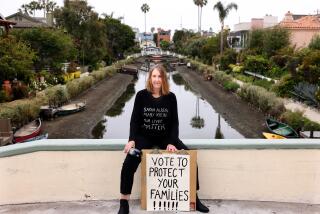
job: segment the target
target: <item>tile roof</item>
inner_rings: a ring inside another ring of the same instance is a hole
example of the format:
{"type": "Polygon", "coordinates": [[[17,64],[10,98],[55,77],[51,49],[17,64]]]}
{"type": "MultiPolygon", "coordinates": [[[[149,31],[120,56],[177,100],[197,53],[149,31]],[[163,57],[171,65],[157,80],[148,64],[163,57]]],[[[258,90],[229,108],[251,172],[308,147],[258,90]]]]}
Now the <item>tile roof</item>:
{"type": "Polygon", "coordinates": [[[291,29],[319,29],[320,31],[320,15],[307,15],[309,16],[304,16],[298,19],[294,20],[285,20],[285,19],[279,23],[279,26],[284,28],[291,29]]]}

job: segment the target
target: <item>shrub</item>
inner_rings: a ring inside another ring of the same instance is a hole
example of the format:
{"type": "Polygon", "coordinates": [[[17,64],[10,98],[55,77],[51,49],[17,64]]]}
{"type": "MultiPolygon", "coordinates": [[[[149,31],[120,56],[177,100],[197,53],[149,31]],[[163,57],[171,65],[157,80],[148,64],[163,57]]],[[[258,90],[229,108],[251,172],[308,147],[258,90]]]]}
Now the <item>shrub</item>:
{"type": "Polygon", "coordinates": [[[27,98],[28,96],[28,87],[22,83],[12,87],[13,100],[14,99],[20,99],[27,98]]]}
{"type": "Polygon", "coordinates": [[[230,69],[231,67],[232,72],[235,73],[242,73],[243,71],[243,66],[239,65],[230,64],[229,67],[230,69]]]}
{"type": "Polygon", "coordinates": [[[309,48],[311,49],[315,49],[320,50],[320,36],[318,35],[316,36],[314,36],[309,44],[309,48]]]}
{"type": "Polygon", "coordinates": [[[264,56],[258,55],[256,56],[248,56],[244,63],[244,70],[247,71],[248,71],[261,74],[264,75],[269,69],[269,64],[268,60],[263,57],[264,56]]]}
{"type": "Polygon", "coordinates": [[[69,95],[67,90],[65,86],[61,85],[58,85],[47,89],[45,93],[46,93],[48,100],[49,106],[60,106],[62,105],[69,100],[69,95]]]}
{"type": "Polygon", "coordinates": [[[5,91],[1,90],[0,91],[0,103],[8,101],[6,100],[8,99],[6,94],[5,91]]]}
{"type": "Polygon", "coordinates": [[[223,85],[228,82],[230,82],[234,79],[231,76],[222,71],[217,71],[213,73],[213,77],[216,81],[222,85],[223,85]]]}
{"type": "Polygon", "coordinates": [[[240,87],[238,83],[231,81],[232,82],[228,82],[224,83],[223,87],[228,91],[236,92],[238,89],[240,87]]]}
{"type": "Polygon", "coordinates": [[[296,83],[293,78],[292,78],[290,74],[286,74],[288,75],[284,75],[277,83],[273,85],[272,90],[273,91],[278,95],[284,97],[282,96],[286,96],[290,95],[290,91],[293,91],[294,87],[295,84],[296,86],[296,83]]]}
{"type": "Polygon", "coordinates": [[[283,121],[289,125],[293,128],[298,131],[302,130],[315,131],[319,131],[320,129],[320,124],[312,121],[307,118],[303,116],[303,112],[299,111],[292,111],[288,110],[282,114],[280,118],[283,121]]]}
{"type": "Polygon", "coordinates": [[[271,68],[267,73],[268,76],[272,78],[279,78],[286,74],[287,72],[287,71],[277,66],[275,66],[271,68]]]}
{"type": "Polygon", "coordinates": [[[254,86],[246,84],[244,84],[238,91],[239,96],[252,104],[257,107],[264,112],[273,116],[278,116],[283,112],[285,108],[282,100],[278,98],[277,98],[275,94],[271,92],[269,92],[265,89],[258,86],[254,86]]]}
{"type": "Polygon", "coordinates": [[[269,81],[265,79],[258,79],[260,80],[256,80],[252,82],[254,85],[262,87],[268,90],[270,90],[272,86],[274,83],[273,81],[269,81]]]}
{"type": "Polygon", "coordinates": [[[217,55],[214,59],[214,63],[216,64],[220,64],[219,70],[230,70],[229,65],[231,64],[235,64],[237,60],[237,54],[235,50],[231,49],[227,49],[223,54],[221,57],[221,55],[217,55]]]}

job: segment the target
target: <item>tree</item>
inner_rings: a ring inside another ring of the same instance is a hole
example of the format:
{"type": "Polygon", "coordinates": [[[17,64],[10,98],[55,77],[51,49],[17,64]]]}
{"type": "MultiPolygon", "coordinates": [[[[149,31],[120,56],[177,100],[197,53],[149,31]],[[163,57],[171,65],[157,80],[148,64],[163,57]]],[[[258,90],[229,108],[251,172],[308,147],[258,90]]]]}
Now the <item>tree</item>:
{"type": "Polygon", "coordinates": [[[141,6],[142,13],[143,12],[145,15],[145,34],[146,32],[146,14],[150,9],[149,5],[145,3],[141,6]]]}
{"type": "Polygon", "coordinates": [[[161,42],[160,40],[160,45],[161,49],[166,50],[168,50],[170,46],[170,43],[168,41],[162,40],[161,42]]]}
{"type": "Polygon", "coordinates": [[[201,28],[202,14],[202,10],[203,6],[205,6],[207,4],[207,0],[194,0],[194,4],[198,6],[198,32],[201,33],[201,28]]]}
{"type": "Polygon", "coordinates": [[[32,1],[28,4],[23,4],[21,7],[20,11],[24,11],[24,13],[29,14],[27,15],[32,14],[34,16],[35,16],[35,12],[36,10],[40,10],[41,8],[41,4],[40,6],[39,2],[35,1],[32,1]]]}
{"type": "Polygon", "coordinates": [[[25,83],[29,83],[31,78],[33,74],[31,70],[32,70],[33,61],[36,57],[35,52],[24,43],[22,41],[18,41],[15,37],[9,36],[5,38],[0,38],[0,69],[1,73],[0,78],[0,83],[4,80],[12,80],[16,78],[25,82],[25,83]]]}
{"type": "Polygon", "coordinates": [[[311,41],[309,45],[310,50],[311,49],[315,49],[320,50],[320,35],[316,35],[318,36],[314,36],[311,41]]]}
{"type": "Polygon", "coordinates": [[[112,58],[118,58],[123,55],[125,51],[129,50],[130,48],[134,47],[135,43],[134,41],[135,37],[135,33],[132,30],[128,25],[122,24],[120,20],[109,17],[106,17],[103,21],[104,23],[108,45],[110,49],[111,54],[112,58]]]}
{"type": "Polygon", "coordinates": [[[221,30],[220,49],[220,53],[222,56],[223,52],[223,37],[224,25],[224,21],[228,15],[229,13],[232,9],[236,9],[237,11],[238,7],[237,4],[233,3],[228,4],[226,7],[220,2],[222,1],[218,1],[214,6],[213,10],[218,10],[220,22],[221,24],[221,30]]]}
{"type": "Polygon", "coordinates": [[[54,70],[58,70],[62,62],[68,61],[75,60],[77,55],[77,51],[70,35],[65,34],[60,30],[56,30],[40,28],[36,28],[32,29],[27,29],[23,30],[13,31],[13,33],[18,39],[23,41],[27,44],[29,44],[32,49],[37,53],[37,58],[34,62],[34,67],[35,65],[36,70],[40,70],[47,66],[54,70]]]}
{"type": "Polygon", "coordinates": [[[108,54],[107,44],[108,42],[106,38],[105,25],[99,20],[98,15],[87,3],[87,1],[73,1],[65,0],[65,5],[61,8],[55,9],[54,16],[56,19],[57,26],[62,29],[67,33],[72,35],[74,39],[76,46],[79,51],[78,59],[84,64],[88,64],[94,66],[108,54]]]}

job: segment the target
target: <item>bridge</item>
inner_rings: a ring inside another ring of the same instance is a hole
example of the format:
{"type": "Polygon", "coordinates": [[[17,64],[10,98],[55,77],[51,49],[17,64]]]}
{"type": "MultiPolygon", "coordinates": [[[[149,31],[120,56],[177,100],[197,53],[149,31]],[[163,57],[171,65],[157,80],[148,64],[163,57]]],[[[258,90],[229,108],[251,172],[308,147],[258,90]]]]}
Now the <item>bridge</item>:
{"type": "MultiPolygon", "coordinates": [[[[183,141],[191,148],[198,150],[198,160],[200,183],[200,197],[210,200],[206,202],[218,209],[219,204],[229,204],[229,210],[246,204],[254,206],[253,210],[257,210],[260,204],[264,209],[259,208],[262,213],[275,205],[279,207],[296,206],[297,212],[309,208],[319,209],[320,199],[320,142],[315,139],[294,139],[276,140],[254,139],[226,139],[218,140],[195,139],[183,141]]],[[[11,209],[31,203],[35,212],[39,207],[56,203],[68,202],[71,207],[81,201],[88,206],[98,202],[107,207],[111,205],[110,212],[103,213],[115,213],[117,208],[117,200],[119,196],[120,170],[125,156],[122,150],[127,140],[122,139],[106,140],[80,139],[50,139],[37,142],[10,145],[0,148],[0,176],[1,180],[0,211],[11,209]]],[[[139,199],[140,189],[140,170],[136,174],[132,198],[139,199]]],[[[135,200],[133,209],[140,213],[139,203],[135,200]]]]}

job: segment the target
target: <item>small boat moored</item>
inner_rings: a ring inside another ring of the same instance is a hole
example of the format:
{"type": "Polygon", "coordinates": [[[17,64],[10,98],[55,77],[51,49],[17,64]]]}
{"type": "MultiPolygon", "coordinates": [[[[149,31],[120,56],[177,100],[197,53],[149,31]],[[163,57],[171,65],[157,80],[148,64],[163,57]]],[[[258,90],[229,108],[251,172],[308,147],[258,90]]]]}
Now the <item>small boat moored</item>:
{"type": "Polygon", "coordinates": [[[266,125],[270,131],[271,132],[278,135],[288,138],[299,138],[299,136],[295,130],[287,124],[283,123],[271,118],[267,118],[266,121],[266,125]]]}
{"type": "Polygon", "coordinates": [[[57,113],[56,111],[55,115],[60,116],[68,115],[71,114],[79,112],[85,109],[86,105],[85,102],[76,102],[78,103],[73,103],[65,105],[62,106],[57,108],[57,113]]]}
{"type": "Polygon", "coordinates": [[[266,139],[287,139],[285,137],[275,134],[271,133],[264,132],[262,133],[266,139]]]}
{"type": "Polygon", "coordinates": [[[20,143],[27,140],[35,137],[39,135],[41,131],[41,125],[42,127],[41,119],[39,118],[25,125],[19,129],[14,133],[14,142],[16,143],[20,143]]]}

